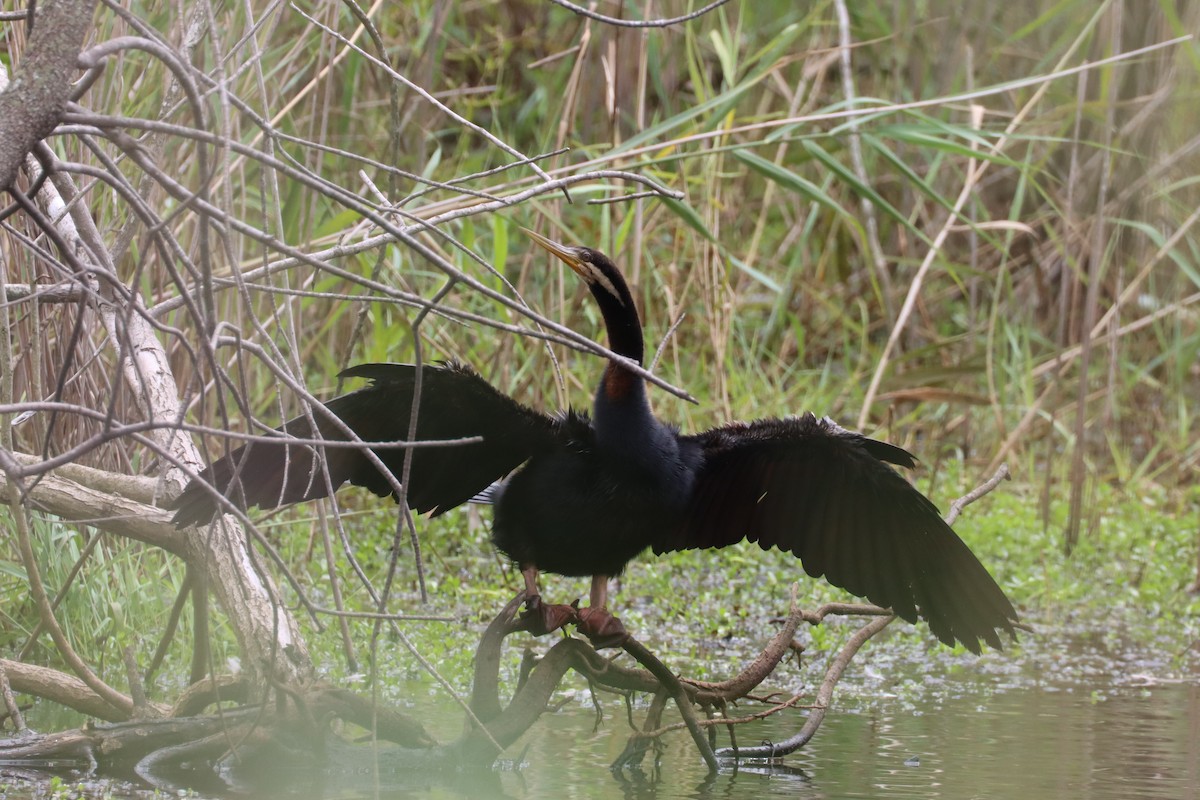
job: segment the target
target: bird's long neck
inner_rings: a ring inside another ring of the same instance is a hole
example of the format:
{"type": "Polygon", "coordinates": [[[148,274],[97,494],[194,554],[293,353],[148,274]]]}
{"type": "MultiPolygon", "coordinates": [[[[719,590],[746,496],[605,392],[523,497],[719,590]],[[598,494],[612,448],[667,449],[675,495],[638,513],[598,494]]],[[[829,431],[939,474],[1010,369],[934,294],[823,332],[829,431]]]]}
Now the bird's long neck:
{"type": "MultiPolygon", "coordinates": [[[[641,364],[644,356],[644,342],[640,320],[632,300],[627,291],[623,293],[624,305],[618,303],[612,295],[596,293],[605,322],[609,340],[608,345],[610,350],[641,364]]],[[[619,401],[644,388],[643,378],[620,363],[610,360],[605,369],[601,390],[612,400],[619,401]]]]}
{"type": "MultiPolygon", "coordinates": [[[[630,370],[623,364],[610,360],[606,366],[596,395],[594,413],[597,437],[602,444],[622,448],[645,436],[656,423],[650,410],[643,378],[630,370]]],[[[644,343],[641,325],[632,297],[623,281],[617,275],[613,281],[616,294],[593,287],[593,294],[599,305],[607,328],[609,349],[641,364],[644,356],[644,343]]]]}

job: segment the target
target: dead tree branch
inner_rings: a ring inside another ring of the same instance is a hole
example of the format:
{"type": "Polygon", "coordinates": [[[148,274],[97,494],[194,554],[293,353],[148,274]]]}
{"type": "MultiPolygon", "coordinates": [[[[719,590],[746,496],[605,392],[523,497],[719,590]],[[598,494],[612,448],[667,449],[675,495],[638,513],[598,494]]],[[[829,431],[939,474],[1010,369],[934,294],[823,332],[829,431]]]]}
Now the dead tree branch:
{"type": "MultiPolygon", "coordinates": [[[[7,674],[12,688],[16,691],[52,701],[94,718],[109,721],[120,721],[128,719],[128,714],[117,708],[96,693],[83,681],[76,677],[57,670],[12,660],[0,659],[0,668],[7,674]]],[[[162,705],[159,709],[165,713],[167,707],[162,705]]]]}
{"type": "MultiPolygon", "coordinates": [[[[170,525],[170,514],[164,510],[125,498],[120,495],[94,489],[74,481],[52,475],[42,476],[26,493],[25,500],[31,507],[69,521],[82,522],[97,528],[159,547],[175,555],[184,556],[189,551],[186,536],[170,525]]],[[[0,471],[0,491],[6,491],[10,485],[6,475],[0,471]]]]}
{"type": "Polygon", "coordinates": [[[810,741],[824,719],[832,699],[833,690],[855,654],[871,638],[890,624],[895,617],[890,615],[876,618],[862,627],[849,639],[830,664],[817,694],[807,721],[798,733],[782,742],[754,747],[724,748],[716,751],[716,757],[724,759],[774,758],[792,753],[810,741]]]}
{"type": "Polygon", "coordinates": [[[953,502],[948,512],[945,516],[945,520],[948,525],[953,525],[965,507],[993,491],[1001,482],[1010,478],[1010,474],[1006,464],[1001,464],[992,477],[982,484],[953,502]]]}
{"type": "MultiPolygon", "coordinates": [[[[52,180],[43,184],[38,196],[48,219],[43,227],[58,243],[62,256],[77,266],[76,272],[101,276],[97,305],[127,382],[151,427],[149,443],[160,453],[177,486],[182,486],[185,476],[174,466],[185,465],[195,472],[203,462],[192,440],[177,428],[182,415],[170,364],[137,294],[120,283],[100,234],[85,205],[75,201],[79,191],[69,176],[55,170],[57,162],[53,155],[45,152],[42,163],[29,162],[29,168],[50,170],[52,180]]],[[[165,513],[156,511],[127,521],[132,528],[145,527],[149,518],[152,534],[145,537],[172,543],[191,565],[202,565],[209,583],[224,608],[237,611],[229,616],[246,657],[245,666],[256,673],[294,680],[307,678],[312,668],[295,620],[279,602],[273,580],[247,557],[246,531],[227,520],[209,535],[186,537],[170,529],[165,513]]]]}
{"type": "MultiPolygon", "coordinates": [[[[879,616],[853,635],[829,667],[804,732],[806,742],[820,725],[837,681],[859,647],[894,619],[890,612],[871,606],[828,604],[812,612],[794,607],[782,627],[752,662],[730,681],[711,683],[678,678],[640,643],[625,644],[625,649],[644,669],[624,667],[610,661],[581,639],[567,638],[557,642],[533,667],[511,701],[503,708],[499,699],[499,668],[501,647],[506,637],[514,632],[512,620],[524,597],[518,594],[488,626],[477,649],[471,706],[487,730],[470,729],[459,741],[444,748],[452,757],[487,764],[535,723],[547,708],[552,695],[569,669],[578,672],[595,685],[624,693],[639,692],[655,695],[644,729],[633,735],[612,767],[617,770],[636,762],[655,738],[680,727],[687,728],[702,757],[715,770],[721,757],[728,757],[729,749],[714,751],[703,730],[740,721],[720,718],[697,720],[692,707],[720,708],[745,697],[771,673],[789,651],[799,623],[819,624],[830,614],[879,616]],[[667,696],[674,698],[683,721],[678,725],[660,726],[663,704],[667,696]]],[[[794,697],[741,721],[748,722],[797,705],[800,697],[794,697]]]]}
{"type": "Polygon", "coordinates": [[[687,695],[679,679],[650,651],[630,636],[623,645],[624,650],[645,667],[659,682],[663,689],[670,694],[695,744],[711,773],[715,772],[718,766],[716,757],[696,718],[691,706],[691,700],[687,695]]]}

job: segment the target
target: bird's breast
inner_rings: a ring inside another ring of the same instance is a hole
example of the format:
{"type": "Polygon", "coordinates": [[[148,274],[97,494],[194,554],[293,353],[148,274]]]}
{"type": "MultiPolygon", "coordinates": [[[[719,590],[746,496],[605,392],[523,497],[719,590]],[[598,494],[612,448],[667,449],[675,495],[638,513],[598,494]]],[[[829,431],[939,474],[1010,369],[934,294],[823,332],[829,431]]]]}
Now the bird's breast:
{"type": "Polygon", "coordinates": [[[544,571],[567,575],[619,574],[627,562],[647,548],[666,527],[676,525],[682,514],[686,493],[680,469],[663,469],[663,462],[655,462],[655,468],[593,450],[584,452],[563,452],[533,459],[511,479],[495,509],[493,540],[501,550],[520,565],[533,565],[544,571]]]}

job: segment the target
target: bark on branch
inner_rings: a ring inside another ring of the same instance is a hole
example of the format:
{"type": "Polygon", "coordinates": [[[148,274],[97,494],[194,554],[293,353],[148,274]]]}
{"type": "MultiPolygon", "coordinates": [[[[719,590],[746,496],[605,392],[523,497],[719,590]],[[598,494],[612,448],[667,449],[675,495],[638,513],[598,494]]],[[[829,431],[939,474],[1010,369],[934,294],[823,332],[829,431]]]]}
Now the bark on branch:
{"type": "Polygon", "coordinates": [[[37,4],[33,31],[23,58],[16,68],[7,88],[0,92],[0,189],[11,187],[27,154],[56,127],[71,95],[71,84],[78,72],[77,61],[93,19],[94,0],[48,0],[37,4]]]}
{"type": "MultiPolygon", "coordinates": [[[[171,525],[169,512],[112,493],[96,490],[70,480],[52,475],[44,475],[28,486],[24,494],[25,500],[31,507],[69,521],[85,523],[96,528],[158,547],[180,557],[186,556],[189,551],[187,537],[171,525]]],[[[9,482],[7,476],[0,470],[0,491],[7,493],[9,482]]]]}
{"type": "MultiPolygon", "coordinates": [[[[49,668],[6,659],[0,659],[0,669],[6,673],[12,688],[16,691],[55,702],[91,717],[107,721],[122,721],[127,719],[128,715],[105,701],[77,677],[49,668]]],[[[166,705],[155,705],[155,710],[165,715],[169,709],[166,705]]]]}

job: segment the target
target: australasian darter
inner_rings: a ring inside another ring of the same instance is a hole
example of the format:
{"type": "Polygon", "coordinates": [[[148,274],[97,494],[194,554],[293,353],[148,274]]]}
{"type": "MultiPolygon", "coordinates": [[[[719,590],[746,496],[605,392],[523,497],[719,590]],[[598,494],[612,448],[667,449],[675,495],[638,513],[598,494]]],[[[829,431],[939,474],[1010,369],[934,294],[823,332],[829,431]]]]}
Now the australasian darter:
{"type": "MultiPolygon", "coordinates": [[[[689,436],[653,416],[644,378],[616,360],[607,361],[589,416],[572,410],[553,416],[528,408],[496,390],[470,368],[453,363],[424,366],[415,441],[480,437],[480,442],[451,447],[413,448],[406,502],[417,512],[445,513],[494,487],[493,542],[520,567],[526,587],[528,628],[539,633],[573,621],[599,645],[620,644],[625,630],[607,610],[607,582],[641,552],[727,547],[745,540],[794,553],[808,573],[891,610],[911,623],[923,618],[937,639],[979,653],[982,642],[1000,649],[1002,632],[1013,636],[1017,612],[984,567],[941,517],[933,504],[889,465],[913,467],[916,459],[901,448],[851,432],[813,414],[724,425],[689,436]],[[592,577],[589,608],[541,604],[536,577],[541,572],[592,577]]],[[[313,447],[280,443],[253,442],[216,461],[176,499],[176,524],[209,523],[224,505],[270,508],[328,495],[313,447]]],[[[368,379],[368,386],[331,400],[326,407],[366,442],[408,440],[416,367],[403,364],[365,364],[346,369],[340,377],[368,379]]],[[[641,364],[645,354],[641,324],[629,287],[611,259],[594,249],[560,244],[528,230],[533,239],[584,279],[603,314],[611,351],[641,364]]],[[[322,449],[331,487],[349,482],[388,496],[394,489],[359,448],[322,449]]],[[[280,429],[298,439],[346,440],[344,433],[316,413],[317,433],[303,416],[280,429]]],[[[401,475],[405,450],[380,447],[375,455],[396,477],[401,475]]]]}

